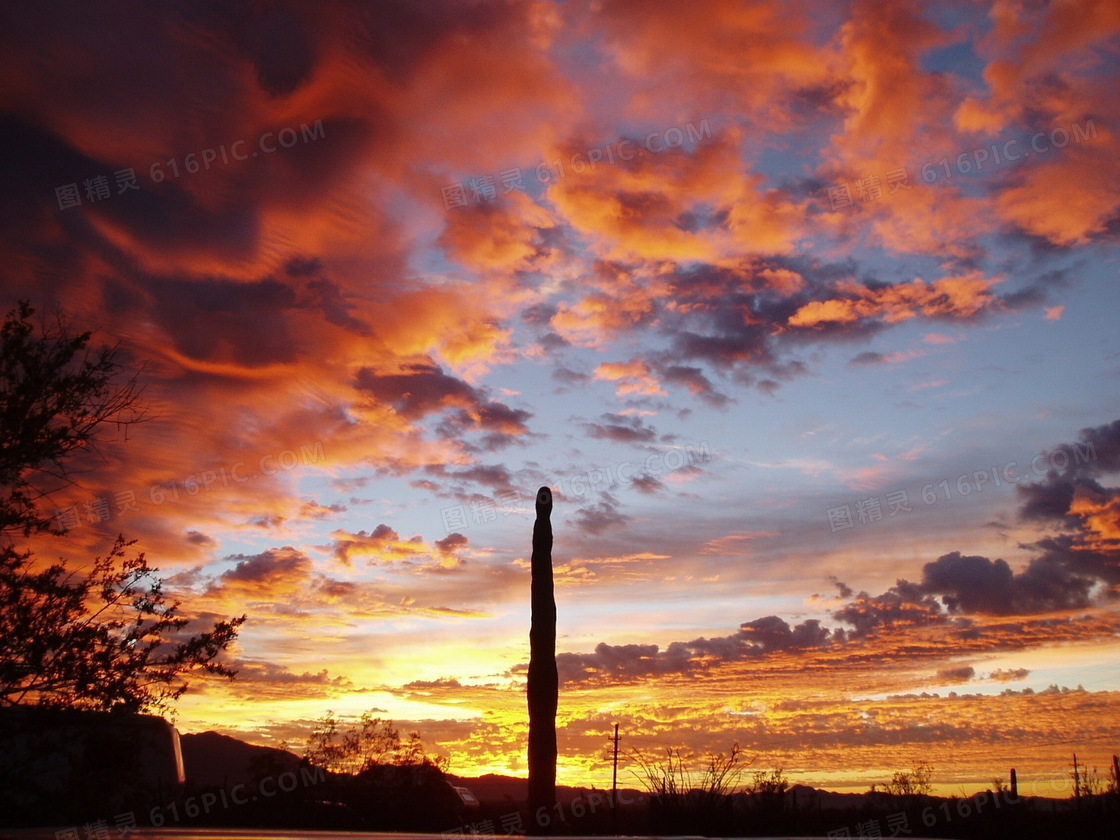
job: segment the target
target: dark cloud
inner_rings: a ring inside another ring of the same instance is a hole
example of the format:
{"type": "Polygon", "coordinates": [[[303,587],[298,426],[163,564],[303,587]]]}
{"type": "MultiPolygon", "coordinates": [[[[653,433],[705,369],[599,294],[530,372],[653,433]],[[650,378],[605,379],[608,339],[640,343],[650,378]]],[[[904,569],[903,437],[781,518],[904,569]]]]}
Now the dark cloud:
{"type": "Polygon", "coordinates": [[[866,351],[858,354],[850,360],[850,364],[854,366],[868,366],[886,363],[886,356],[881,353],[873,351],[866,351]]]}
{"type": "Polygon", "coordinates": [[[673,642],[664,650],[653,644],[612,645],[602,642],[589,654],[562,653],[557,656],[557,666],[562,682],[577,682],[591,680],[624,681],[651,676],[704,670],[716,664],[758,658],[780,651],[818,647],[828,643],[831,633],[816,620],[805,621],[793,627],[777,616],[768,616],[741,625],[738,632],[722,637],[708,638],[702,637],[686,642],[673,642]]]}
{"type": "MultiPolygon", "coordinates": [[[[826,264],[793,257],[769,263],[732,268],[701,265],[679,270],[672,278],[673,310],[657,309],[659,329],[671,339],[671,350],[661,362],[661,378],[672,381],[666,371],[673,365],[683,369],[687,361],[699,362],[743,385],[772,393],[785,381],[807,374],[810,368],[790,355],[794,349],[809,343],[863,341],[899,320],[899,312],[935,320],[975,320],[1005,307],[1001,299],[982,286],[982,279],[965,295],[952,278],[927,284],[918,281],[893,283],[869,275],[853,280],[861,272],[853,262],[826,264]],[[834,306],[827,316],[818,307],[834,306]]],[[[713,394],[703,384],[711,380],[702,369],[692,365],[691,383],[677,370],[678,381],[689,386],[693,393],[708,401],[713,394]]],[[[850,362],[856,366],[884,364],[888,356],[872,350],[857,354],[850,362]]]]}
{"type": "Polygon", "coordinates": [[[1065,558],[1054,553],[1035,558],[1023,571],[1015,573],[1004,560],[951,552],[925,564],[920,583],[900,579],[894,587],[875,597],[862,591],[849,603],[832,614],[835,618],[853,626],[857,635],[867,634],[884,625],[945,623],[950,615],[984,614],[991,615],[1034,614],[1085,607],[1091,605],[1095,577],[1072,568],[1065,558]]]}
{"type": "MultiPolygon", "coordinates": [[[[672,348],[658,359],[658,371],[663,380],[684,386],[711,406],[722,407],[729,401],[712,386],[711,379],[702,368],[684,362],[698,362],[742,385],[773,394],[781,383],[808,374],[808,366],[789,355],[792,350],[811,342],[865,340],[867,336],[885,328],[885,324],[871,317],[843,323],[824,322],[807,329],[791,327],[789,321],[805,305],[834,297],[837,284],[850,283],[857,267],[850,263],[825,264],[792,258],[783,261],[735,268],[701,265],[679,270],[672,278],[672,299],[678,304],[672,309],[658,309],[660,330],[670,338],[672,348]]],[[[873,354],[861,354],[856,364],[882,361],[873,354]]],[[[862,281],[868,288],[889,287],[873,278],[862,281]]]]}
{"type": "MultiPolygon", "coordinates": [[[[455,470],[442,465],[430,465],[424,469],[427,473],[451,480],[477,484],[496,489],[509,489],[512,485],[512,476],[504,466],[479,464],[473,466],[455,470]]],[[[457,492],[462,493],[459,491],[452,491],[452,496],[457,492]]]]}
{"type": "Polygon", "coordinates": [[[777,616],[770,616],[740,625],[740,636],[749,644],[753,645],[767,653],[774,651],[821,646],[829,640],[830,631],[820,625],[819,621],[815,619],[805,621],[791,628],[787,622],[777,616]]]}
{"type": "Polygon", "coordinates": [[[601,501],[581,507],[576,511],[572,520],[574,525],[580,530],[593,535],[598,535],[610,528],[623,525],[630,518],[618,511],[619,505],[618,500],[606,492],[600,492],[601,501]]]}
{"type": "Polygon", "coordinates": [[[673,341],[673,357],[679,360],[700,360],[721,370],[745,364],[764,367],[776,362],[773,337],[796,308],[775,308],[769,296],[762,293],[749,294],[739,290],[746,284],[751,284],[752,272],[702,265],[678,272],[673,287],[673,298],[684,303],[679,312],[662,312],[662,320],[673,341]]]}
{"type": "Polygon", "coordinates": [[[500,402],[492,401],[468,410],[461,410],[450,415],[437,428],[438,434],[444,438],[459,439],[466,431],[479,430],[486,432],[481,439],[481,450],[494,451],[515,443],[518,438],[530,432],[525,422],[533,416],[529,411],[512,408],[500,402]]]}
{"type": "Polygon", "coordinates": [[[452,689],[462,689],[463,687],[459,680],[452,678],[441,678],[434,680],[418,680],[410,682],[400,687],[405,690],[418,691],[422,692],[435,690],[452,689]]]}
{"type": "Polygon", "coordinates": [[[845,583],[839,580],[836,576],[833,575],[828,578],[839,590],[840,597],[845,598],[850,598],[854,593],[852,589],[845,583]]]}
{"type": "Polygon", "coordinates": [[[596,646],[594,654],[559,653],[556,658],[561,683],[577,682],[593,677],[606,677],[614,680],[647,676],[659,672],[658,646],[632,644],[617,646],[601,643],[596,646]]]}
{"type": "Polygon", "coordinates": [[[1033,560],[1025,571],[1015,576],[1016,606],[1020,612],[1041,612],[1056,610],[1084,608],[1093,603],[1092,591],[1096,582],[1093,577],[1078,574],[1069,564],[1049,554],[1033,560]]]}
{"type": "Polygon", "coordinates": [[[571,343],[555,332],[549,332],[541,337],[539,340],[541,347],[548,351],[561,350],[571,346],[571,343]]]}
{"type": "Polygon", "coordinates": [[[282,665],[266,661],[234,660],[231,665],[237,672],[237,681],[305,685],[311,686],[318,685],[344,686],[349,688],[352,684],[349,679],[341,676],[331,677],[326,668],[315,673],[309,672],[297,673],[282,665]]]}
{"type": "Polygon", "coordinates": [[[560,367],[553,370],[552,377],[565,385],[583,385],[589,382],[591,378],[588,374],[582,373],[564,367],[560,367]]]}
{"type": "Polygon", "coordinates": [[[640,418],[634,415],[605,414],[600,417],[600,422],[583,424],[585,429],[591,438],[611,440],[622,443],[644,443],[652,441],[656,438],[656,431],[653,427],[643,424],[640,418]]]}
{"type": "Polygon", "coordinates": [[[51,209],[58,210],[54,188],[77,181],[79,174],[105,171],[106,163],[91,158],[75,149],[56,133],[9,113],[0,113],[0,147],[6,151],[0,157],[0,171],[5,187],[0,193],[0,208],[5,209],[5,220],[16,223],[20,220],[42,222],[51,209]]]}
{"type": "MultiPolygon", "coordinates": [[[[1115,597],[1120,580],[1120,550],[1115,547],[1116,526],[1114,508],[1108,507],[1119,491],[1103,487],[1098,479],[1104,474],[1120,470],[1120,420],[1082,430],[1077,441],[1039,454],[1034,465],[1049,465],[1042,481],[1016,486],[1021,502],[1019,515],[1026,520],[1057,521],[1074,532],[1048,536],[1030,546],[1039,552],[1022,571],[1014,572],[1006,561],[952,551],[924,565],[920,582],[900,581],[886,593],[873,597],[862,591],[854,600],[834,613],[834,617],[853,626],[857,635],[867,633],[886,623],[938,623],[950,615],[1027,615],[1081,608],[1115,597]],[[1086,509],[1101,519],[1090,521],[1086,509]]],[[[849,597],[850,589],[836,581],[843,597],[849,597]]]]}
{"type": "Polygon", "coordinates": [[[950,612],[1004,614],[1014,612],[1018,599],[1015,592],[1015,576],[1007,563],[1001,559],[993,561],[981,556],[966,556],[958,552],[951,552],[923,566],[922,591],[940,596],[950,612]]]}
{"type": "Polygon", "coordinates": [[[718,367],[728,367],[743,363],[755,365],[773,361],[770,348],[770,329],[756,325],[740,325],[727,332],[714,334],[703,334],[686,330],[677,334],[674,339],[674,349],[682,358],[702,360],[718,367]]]}
{"type": "Polygon", "coordinates": [[[526,323],[540,325],[545,325],[549,324],[558,311],[558,307],[554,304],[542,302],[525,308],[521,313],[522,320],[526,323]]]}
{"type": "Polygon", "coordinates": [[[971,666],[962,666],[964,667],[949,668],[940,670],[937,675],[938,679],[949,682],[967,682],[975,677],[975,669],[971,666]]]}
{"type": "Polygon", "coordinates": [[[523,4],[499,0],[486,0],[482,2],[450,5],[418,3],[407,0],[383,0],[371,4],[360,2],[348,4],[356,16],[347,15],[346,26],[355,28],[370,57],[397,84],[405,82],[439,49],[440,44],[450,38],[478,40],[484,43],[501,43],[502,39],[527,30],[533,25],[527,18],[529,9],[523,4]]]}
{"type": "Polygon", "coordinates": [[[1032,467],[1049,466],[1041,481],[1018,485],[1016,489],[1021,501],[1019,514],[1024,520],[1058,522],[1066,532],[1045,537],[1030,546],[1042,552],[1031,564],[1019,584],[1020,594],[1038,603],[1053,601],[1070,606],[1082,606],[1090,602],[1094,584],[1101,580],[1114,588],[1105,597],[1120,594],[1120,488],[1103,486],[1101,479],[1105,474],[1120,471],[1120,419],[1100,426],[1082,429],[1077,441],[1039,454],[1032,463],[1032,467]]]}
{"type": "Polygon", "coordinates": [[[462,380],[447,374],[437,365],[430,361],[405,365],[402,373],[383,374],[369,367],[361,368],[355,376],[355,386],[360,390],[368,393],[381,402],[393,406],[396,411],[409,420],[417,420],[430,413],[441,411],[449,407],[469,408],[476,407],[480,402],[479,394],[474,388],[462,380]]]}
{"type": "MultiPolygon", "coordinates": [[[[449,375],[433,362],[418,362],[404,366],[403,372],[385,374],[368,367],[360,369],[355,377],[355,386],[381,402],[390,405],[407,420],[416,421],[428,415],[453,410],[436,426],[436,433],[444,438],[458,440],[467,432],[482,431],[481,450],[492,451],[503,448],[529,432],[527,422],[533,415],[529,411],[511,407],[501,402],[488,399],[485,390],[475,388],[459,378],[449,375]]],[[[464,444],[469,450],[476,451],[481,447],[464,444]]]]}
{"type": "Polygon", "coordinates": [[[288,317],[299,304],[300,290],[282,279],[272,278],[246,282],[207,278],[199,279],[153,278],[147,283],[150,296],[146,302],[148,317],[159,321],[179,351],[191,358],[210,361],[231,362],[241,366],[258,367],[278,362],[294,363],[307,348],[288,317]]]}
{"type": "Polygon", "coordinates": [[[657,367],[657,371],[664,383],[685,387],[694,395],[699,397],[710,406],[721,409],[731,402],[730,398],[716,390],[710,380],[699,367],[674,364],[657,367]]]}
{"type": "Polygon", "coordinates": [[[1104,488],[1098,479],[1104,474],[1120,471],[1120,419],[1107,424],[1082,429],[1076,442],[1059,446],[1037,456],[1031,467],[1047,467],[1044,479],[1036,482],[1019,484],[1016,489],[1021,501],[1020,516],[1029,520],[1059,520],[1072,527],[1078,526],[1082,520],[1069,512],[1078,490],[1102,496],[1112,496],[1116,491],[1104,488]]]}
{"type": "Polygon", "coordinates": [[[1043,566],[1064,569],[1070,574],[1092,579],[1102,580],[1114,585],[1120,584],[1120,551],[1113,548],[1096,548],[1085,545],[1083,540],[1078,535],[1057,535],[1044,538],[1031,545],[1043,553],[1034,561],[1043,566]]]}
{"type": "MultiPolygon", "coordinates": [[[[185,148],[150,149],[161,141],[156,131],[146,144],[137,139],[144,152],[122,150],[112,158],[95,158],[76,149],[83,137],[65,138],[10,114],[0,117],[0,142],[6,150],[0,168],[6,187],[3,197],[22,211],[11,216],[25,248],[30,243],[55,250],[51,260],[61,260],[83,251],[98,253],[112,263],[119,278],[133,278],[144,287],[150,284],[122,239],[131,241],[139,251],[157,255],[161,263],[176,259],[187,264],[203,255],[214,261],[249,263],[260,255],[263,205],[293,202],[307,206],[321,200],[348,169],[353,158],[373,135],[362,122],[309,116],[306,123],[318,139],[283,150],[283,155],[264,155],[243,163],[222,164],[221,171],[196,176],[207,180],[180,180],[167,162],[183,167],[187,156],[238,142],[243,128],[195,125],[184,134],[183,142],[197,138],[185,148]],[[75,185],[82,203],[60,214],[56,188],[75,185]],[[101,177],[108,179],[110,196],[98,201],[90,200],[85,182],[101,177]],[[117,194],[116,172],[136,172],[138,188],[117,194]],[[200,189],[220,182],[225,185],[219,198],[200,189]],[[59,245],[59,227],[66,233],[66,245],[59,245]],[[124,236],[105,236],[106,227],[124,236]]],[[[136,91],[136,85],[130,80],[114,90],[136,91]]],[[[159,289],[157,299],[175,295],[173,289],[159,289]]],[[[151,124],[161,124],[163,115],[153,111],[151,124]]],[[[124,300],[136,303],[136,288],[124,300]]],[[[166,96],[155,95],[153,101],[166,101],[166,96]]],[[[125,123],[122,134],[136,127],[125,123]]],[[[277,124],[275,131],[291,127],[277,124]]]]}
{"type": "Polygon", "coordinates": [[[630,485],[643,494],[653,495],[664,489],[664,484],[657,477],[646,473],[633,476],[630,481],[630,485]]]}
{"type": "Polygon", "coordinates": [[[318,591],[327,598],[333,600],[345,600],[354,598],[359,592],[359,588],[358,584],[351,581],[345,581],[329,578],[324,578],[319,581],[318,591]]]}
{"type": "Polygon", "coordinates": [[[1046,303],[1057,290],[1068,288],[1073,282],[1072,278],[1082,266],[1077,265],[1069,268],[1053,270],[1042,273],[1037,279],[1015,292],[1010,292],[1001,296],[1001,305],[1013,310],[1037,307],[1046,303]]]}
{"type": "Polygon", "coordinates": [[[1079,469],[1085,472],[1091,471],[1096,474],[1116,472],[1120,471],[1120,418],[1104,425],[1082,429],[1079,438],[1088,450],[1079,463],[1078,452],[1083,451],[1075,444],[1069,448],[1074,449],[1071,469],[1079,469]]]}
{"type": "Polygon", "coordinates": [[[435,541],[435,545],[442,554],[453,554],[458,552],[465,548],[469,543],[469,538],[457,532],[452,532],[447,537],[435,541]]]}
{"type": "Polygon", "coordinates": [[[288,96],[308,80],[315,65],[317,49],[312,33],[315,23],[313,15],[301,14],[299,7],[279,5],[270,9],[270,13],[262,17],[254,32],[254,55],[259,85],[272,96],[288,96]]]}
{"type": "Polygon", "coordinates": [[[943,623],[947,620],[940,605],[934,597],[923,592],[919,585],[900,579],[895,586],[880,595],[872,596],[864,591],[859,592],[851,602],[833,613],[833,617],[854,627],[853,635],[859,636],[868,635],[885,626],[902,625],[927,625],[943,623]]]}
{"type": "Polygon", "coordinates": [[[1004,682],[1019,681],[1027,678],[1030,673],[1030,669],[1021,668],[1017,669],[999,669],[989,674],[989,678],[997,681],[1004,682]]]}
{"type": "Polygon", "coordinates": [[[483,405],[478,409],[477,422],[479,428],[489,431],[513,435],[518,435],[527,433],[526,421],[533,416],[531,412],[520,409],[514,409],[499,402],[493,401],[483,405]]]}
{"type": "Polygon", "coordinates": [[[211,537],[196,530],[191,530],[187,532],[187,541],[193,545],[208,549],[215,549],[218,545],[218,541],[211,537]]]}
{"type": "Polygon", "coordinates": [[[1058,696],[1072,694],[1083,694],[1087,692],[1081,684],[1072,689],[1067,686],[1061,686],[1052,683],[1046,688],[1036,692],[1033,688],[1028,687],[1021,690],[1007,689],[1000,692],[1000,696],[1038,696],[1042,697],[1049,696],[1058,696]]]}
{"type": "Polygon", "coordinates": [[[1063,478],[1056,473],[1051,473],[1044,480],[1030,484],[1018,486],[1016,490],[1022,501],[1019,512],[1023,519],[1044,521],[1048,520],[1065,519],[1069,525],[1076,525],[1076,517],[1067,518],[1074,496],[1076,488],[1074,481],[1063,478]]]}
{"type": "Polygon", "coordinates": [[[400,538],[398,532],[389,525],[382,523],[377,526],[370,535],[374,540],[387,541],[398,541],[400,538]]]}
{"type": "MultiPolygon", "coordinates": [[[[356,317],[353,313],[358,307],[355,301],[347,295],[343,287],[330,279],[321,278],[307,282],[307,288],[316,308],[322,312],[327,321],[357,335],[366,336],[372,335],[372,330],[368,324],[356,317]]],[[[289,268],[289,274],[293,269],[289,268]]]]}
{"type": "Polygon", "coordinates": [[[262,591],[305,580],[311,575],[312,563],[309,557],[291,546],[275,549],[271,549],[256,555],[234,554],[225,559],[236,561],[236,566],[220,575],[218,585],[238,584],[249,585],[262,591]]]}

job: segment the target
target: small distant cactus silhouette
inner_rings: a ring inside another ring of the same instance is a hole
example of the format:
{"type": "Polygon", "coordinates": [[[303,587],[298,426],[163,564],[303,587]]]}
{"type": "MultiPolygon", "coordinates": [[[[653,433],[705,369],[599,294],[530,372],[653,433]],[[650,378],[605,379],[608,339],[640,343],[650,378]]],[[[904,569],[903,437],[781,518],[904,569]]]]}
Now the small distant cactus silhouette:
{"type": "Polygon", "coordinates": [[[557,748],[555,721],[558,703],[558,676],[555,657],[556,613],[552,564],[553,533],[550,518],[553,506],[551,489],[541,486],[536,495],[536,518],[532,537],[530,659],[527,682],[527,692],[529,719],[528,762],[528,782],[530,811],[528,834],[548,833],[536,818],[541,809],[550,810],[555,802],[557,748]]]}

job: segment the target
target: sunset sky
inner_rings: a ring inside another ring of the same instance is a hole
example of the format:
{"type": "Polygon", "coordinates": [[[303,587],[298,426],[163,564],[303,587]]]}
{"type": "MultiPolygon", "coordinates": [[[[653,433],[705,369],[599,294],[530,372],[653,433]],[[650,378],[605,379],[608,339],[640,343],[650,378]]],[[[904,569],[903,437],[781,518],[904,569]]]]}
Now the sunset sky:
{"type": "Polygon", "coordinates": [[[58,309],[140,374],[152,418],[102,451],[50,506],[70,532],[43,551],[86,563],[120,533],[137,540],[199,623],[247,612],[230,683],[197,681],[178,706],[181,732],[216,730],[257,743],[301,743],[311,720],[372,710],[420,733],[459,775],[525,772],[531,506],[537,486],[553,487],[558,623],[560,782],[609,786],[608,737],[618,721],[624,751],[725,751],[734,743],[797,783],[857,791],[925,759],[941,792],[974,791],[1016,766],[1022,791],[1064,795],[1071,752],[1102,771],[1120,745],[1120,3],[1100,2],[625,2],[621,0],[324,3],[111,2],[4,5],[0,13],[0,148],[4,313],[26,298],[49,320],[58,309]]]}

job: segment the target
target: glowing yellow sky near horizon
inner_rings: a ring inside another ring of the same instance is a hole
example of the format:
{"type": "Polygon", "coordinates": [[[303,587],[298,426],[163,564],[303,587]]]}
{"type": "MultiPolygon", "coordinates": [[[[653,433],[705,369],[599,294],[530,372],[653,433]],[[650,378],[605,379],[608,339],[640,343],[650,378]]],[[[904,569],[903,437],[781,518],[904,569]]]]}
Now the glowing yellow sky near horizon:
{"type": "MultiPolygon", "coordinates": [[[[668,748],[683,749],[699,769],[707,752],[721,752],[738,742],[753,761],[747,772],[780,767],[793,782],[839,790],[859,790],[887,781],[893,771],[923,760],[934,767],[935,788],[946,795],[983,789],[1016,766],[1023,792],[1034,786],[1059,796],[1067,756],[1076,749],[1084,761],[1103,767],[1120,734],[1115,715],[1120,708],[1120,676],[1116,668],[1120,639],[1109,645],[1045,644],[1016,652],[998,650],[957,653],[933,639],[927,627],[892,633],[880,643],[866,642],[707,668],[693,675],[675,675],[599,687],[566,685],[560,696],[558,778],[562,784],[604,787],[605,745],[614,723],[620,722],[628,768],[634,766],[632,750],[653,758],[668,748]],[[977,679],[946,681],[938,675],[965,662],[976,668],[977,679]],[[1029,663],[1030,677],[978,679],[983,675],[1010,672],[1029,663]],[[1091,676],[1083,690],[1062,680],[1068,674],[1091,676]],[[891,653],[908,645],[912,654],[891,653]],[[840,762],[844,771],[826,769],[840,762]]],[[[281,738],[297,751],[310,723],[329,710],[346,719],[370,710],[406,729],[418,728],[432,752],[450,756],[452,773],[469,777],[490,773],[523,776],[527,723],[523,680],[490,681],[481,678],[357,693],[340,688],[329,697],[256,702],[254,719],[245,719],[243,704],[220,702],[218,696],[239,694],[236,684],[225,689],[207,686],[214,698],[186,696],[180,705],[183,731],[216,729],[254,742],[276,744],[281,738]]],[[[430,664],[449,675],[467,664],[435,650],[430,664]]],[[[1106,611],[1095,616],[1120,633],[1120,612],[1106,611]]],[[[628,770],[628,785],[639,785],[628,770]]]]}

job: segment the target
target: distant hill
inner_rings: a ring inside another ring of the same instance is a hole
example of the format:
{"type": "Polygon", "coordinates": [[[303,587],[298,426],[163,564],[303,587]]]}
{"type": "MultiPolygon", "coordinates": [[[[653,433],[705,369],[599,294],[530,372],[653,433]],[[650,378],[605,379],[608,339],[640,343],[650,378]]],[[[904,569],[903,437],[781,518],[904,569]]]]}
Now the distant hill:
{"type": "Polygon", "coordinates": [[[181,735],[180,739],[186,777],[189,785],[195,788],[230,787],[239,783],[248,784],[254,777],[262,775],[260,767],[274,768],[272,772],[283,772],[297,768],[301,758],[290,752],[276,748],[253,745],[232,737],[210,731],[202,733],[181,735]]]}
{"type": "MultiPolygon", "coordinates": [[[[298,768],[299,756],[285,750],[249,744],[238,739],[211,731],[181,736],[183,758],[188,783],[197,788],[232,786],[238,783],[249,783],[254,777],[254,768],[266,763],[277,772],[298,768]]],[[[477,777],[446,774],[452,784],[469,788],[483,805],[525,805],[528,797],[527,779],[488,773],[477,777]]],[[[832,792],[796,784],[792,789],[800,805],[830,809],[862,806],[866,801],[866,794],[848,794],[832,792]]],[[[566,805],[595,792],[609,798],[609,789],[586,788],[557,785],[557,799],[566,805]]],[[[622,803],[644,801],[648,795],[643,791],[628,787],[620,787],[619,795],[622,803]]]]}
{"type": "MultiPolygon", "coordinates": [[[[280,749],[253,745],[215,732],[180,736],[189,798],[207,790],[245,785],[250,801],[224,799],[193,824],[353,831],[437,832],[502,832],[526,828],[528,784],[524,778],[490,774],[477,777],[432,773],[420,785],[408,769],[381,768],[376,779],[342,779],[321,773],[308,779],[297,755],[280,749]],[[275,783],[268,794],[257,780],[290,772],[299,776],[290,796],[277,796],[275,783]],[[459,799],[445,782],[471,790],[478,804],[459,799]]],[[[938,836],[1015,837],[1021,840],[1050,840],[1054,837],[1116,838],[1120,812],[1112,810],[1112,800],[1104,795],[1082,803],[1026,796],[1017,804],[1006,794],[977,793],[970,797],[897,797],[884,793],[839,793],[797,784],[789,788],[779,808],[761,799],[740,799],[734,809],[712,808],[699,811],[658,809],[645,792],[628,786],[619,790],[619,811],[611,810],[609,789],[558,786],[556,803],[548,809],[546,825],[560,833],[611,833],[740,836],[745,834],[823,836],[826,832],[858,834],[860,825],[886,825],[903,818],[914,832],[924,828],[938,836]]],[[[164,807],[165,820],[181,821],[177,813],[164,807]]]]}
{"type": "MultiPolygon", "coordinates": [[[[278,773],[299,768],[300,757],[288,751],[250,744],[235,738],[211,731],[206,733],[181,735],[181,745],[188,785],[195,788],[230,787],[238,783],[248,784],[265,773],[278,773]]],[[[528,787],[526,778],[487,774],[477,777],[445,774],[452,784],[468,788],[483,805],[501,807],[508,805],[524,807],[528,797],[528,787]]],[[[873,802],[890,801],[885,794],[841,793],[795,784],[786,795],[787,801],[795,800],[799,808],[826,811],[864,808],[873,802]]],[[[557,800],[565,805],[594,794],[609,798],[609,789],[572,787],[557,785],[557,800]]],[[[649,797],[645,791],[627,787],[619,787],[620,800],[624,804],[643,802],[649,797]]],[[[1051,808],[1073,807],[1071,802],[1059,800],[1051,808]]],[[[1032,800],[1051,802],[1033,797],[1023,797],[1032,800]]]]}
{"type": "MultiPolygon", "coordinates": [[[[478,777],[467,777],[448,774],[448,778],[455,784],[468,787],[483,804],[524,804],[528,798],[528,786],[527,779],[493,774],[488,774],[478,777]]],[[[587,794],[594,792],[609,797],[611,791],[600,789],[572,787],[557,785],[557,800],[566,804],[580,797],[586,798],[587,794]]],[[[620,798],[633,801],[647,797],[644,792],[628,788],[620,788],[620,798]]]]}
{"type": "Polygon", "coordinates": [[[480,802],[502,804],[509,802],[515,803],[527,801],[527,780],[522,778],[504,776],[495,774],[487,774],[476,778],[447,774],[453,784],[467,787],[473,792],[480,802]]]}

